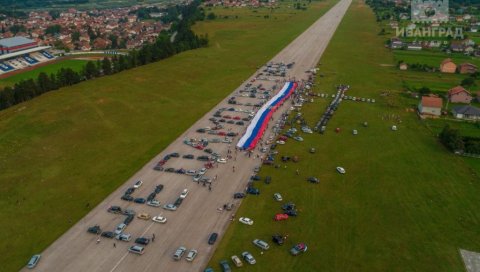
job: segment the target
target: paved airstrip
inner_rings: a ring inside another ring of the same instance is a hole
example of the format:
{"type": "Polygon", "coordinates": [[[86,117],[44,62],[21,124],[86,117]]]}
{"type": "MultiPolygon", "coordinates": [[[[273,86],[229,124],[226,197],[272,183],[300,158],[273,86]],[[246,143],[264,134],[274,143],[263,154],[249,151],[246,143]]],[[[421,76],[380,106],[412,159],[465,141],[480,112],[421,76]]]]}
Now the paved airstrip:
{"type": "MultiPolygon", "coordinates": [[[[133,176],[44,251],[35,271],[90,271],[202,271],[213,254],[216,244],[212,246],[206,242],[211,232],[219,232],[220,240],[229,224],[239,224],[229,220],[235,211],[218,211],[225,203],[235,203],[237,208],[240,203],[232,198],[234,192],[243,192],[254,168],[262,162],[254,156],[250,158],[240,151],[225,164],[220,164],[209,170],[206,175],[211,178],[218,177],[212,184],[212,192],[207,187],[192,181],[192,176],[156,171],[152,168],[166,155],[174,152],[198,156],[207,154],[183,143],[184,138],[210,138],[219,136],[197,133],[196,129],[214,125],[209,120],[218,108],[228,108],[227,99],[235,95],[263,69],[263,67],[241,86],[204,116],[133,176]],[[167,217],[167,224],[161,224],[136,218],[124,231],[136,238],[142,236],[150,237],[155,233],[155,241],[146,246],[144,255],[129,254],[127,248],[135,243],[101,237],[97,244],[98,236],[86,232],[87,228],[98,224],[104,230],[113,230],[126,216],[108,213],[107,208],[115,205],[141,212],[146,212],[153,216],[160,215],[167,217]],[[136,180],[141,180],[145,183],[133,193],[134,197],[147,197],[157,184],[164,184],[164,189],[156,197],[162,204],[174,202],[184,188],[188,188],[190,192],[176,212],[120,200],[126,189],[132,186],[136,180]],[[184,246],[188,249],[195,248],[199,253],[193,264],[184,260],[174,261],[171,256],[179,246],[184,246]]],[[[352,0],[340,0],[337,4],[272,59],[272,62],[295,63],[284,78],[275,77],[280,81],[292,79],[298,80],[307,79],[307,70],[315,67],[349,6],[352,0]]],[[[240,133],[230,146],[225,143],[211,143],[208,147],[225,157],[228,149],[234,151],[234,146],[245,130],[246,126],[226,125],[225,131],[229,130],[240,133]]],[[[171,158],[164,167],[191,169],[200,169],[204,163],[196,160],[189,160],[181,158],[171,158]]],[[[268,90],[277,85],[277,92],[282,86],[282,82],[256,80],[254,86],[260,83],[268,90]]],[[[257,103],[258,99],[238,96],[237,101],[244,103],[257,103]]],[[[272,116],[275,122],[286,108],[287,103],[272,116]]],[[[247,113],[235,112],[227,112],[233,116],[247,117],[247,113]]],[[[236,106],[241,108],[252,110],[252,107],[236,106]]]]}

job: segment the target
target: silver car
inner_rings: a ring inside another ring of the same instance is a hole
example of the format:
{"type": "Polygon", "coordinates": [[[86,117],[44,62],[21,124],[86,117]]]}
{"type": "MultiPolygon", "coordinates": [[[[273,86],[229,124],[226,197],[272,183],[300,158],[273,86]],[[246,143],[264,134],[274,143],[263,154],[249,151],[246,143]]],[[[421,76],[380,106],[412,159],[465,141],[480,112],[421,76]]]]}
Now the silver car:
{"type": "Polygon", "coordinates": [[[173,256],[174,260],[178,261],[179,260],[180,260],[185,253],[187,249],[185,247],[181,246],[175,251],[175,252],[173,256]]]}
{"type": "Polygon", "coordinates": [[[194,249],[191,249],[188,253],[186,257],[186,260],[190,262],[192,262],[194,260],[198,253],[198,251],[194,249]]]}
{"type": "Polygon", "coordinates": [[[163,206],[164,209],[172,211],[176,211],[177,207],[178,206],[174,206],[176,205],[169,203],[171,204],[167,204],[163,206]]]}
{"type": "Polygon", "coordinates": [[[118,225],[117,226],[114,232],[117,235],[121,234],[123,231],[127,226],[126,224],[122,223],[121,223],[118,225]]]}

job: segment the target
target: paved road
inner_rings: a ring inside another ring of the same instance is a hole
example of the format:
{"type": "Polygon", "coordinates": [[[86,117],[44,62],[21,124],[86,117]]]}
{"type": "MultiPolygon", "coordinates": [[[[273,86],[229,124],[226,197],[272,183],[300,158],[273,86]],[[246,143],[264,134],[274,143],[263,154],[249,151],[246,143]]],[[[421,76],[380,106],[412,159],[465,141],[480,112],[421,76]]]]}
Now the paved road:
{"type": "MultiPolygon", "coordinates": [[[[254,168],[260,164],[260,159],[251,158],[240,152],[225,164],[220,164],[206,172],[208,177],[218,176],[217,180],[213,182],[212,191],[205,187],[192,181],[191,176],[156,171],[152,168],[167,154],[175,152],[182,154],[207,155],[184,144],[182,140],[186,137],[192,138],[213,137],[213,135],[195,133],[196,129],[213,125],[209,119],[219,107],[228,107],[227,100],[245,86],[241,86],[202,118],[163,151],[149,162],[122,186],[108,197],[42,253],[42,258],[36,269],[38,271],[93,271],[203,271],[216,248],[207,244],[208,235],[212,232],[218,232],[221,238],[230,223],[230,218],[235,211],[218,211],[224,204],[234,202],[238,208],[239,201],[232,198],[233,193],[243,191],[254,168]],[[97,224],[104,230],[113,230],[117,224],[123,221],[124,216],[107,213],[107,208],[112,205],[118,205],[124,208],[131,208],[138,212],[147,212],[153,216],[160,214],[168,218],[167,224],[160,224],[135,218],[125,231],[134,237],[155,235],[155,241],[147,246],[145,255],[128,254],[127,248],[134,244],[101,237],[100,242],[96,243],[98,236],[86,232],[88,227],[97,224]],[[157,184],[163,184],[166,188],[156,196],[162,204],[174,202],[184,188],[188,188],[190,192],[178,210],[173,212],[162,209],[120,200],[124,191],[139,179],[143,180],[145,184],[132,194],[136,197],[147,197],[157,184]],[[199,254],[193,263],[183,260],[176,262],[172,258],[175,249],[181,245],[199,250],[199,254]]],[[[342,0],[271,60],[275,62],[295,63],[292,69],[288,71],[287,78],[304,79],[308,76],[305,71],[315,67],[352,0],[342,0]]],[[[167,162],[166,167],[198,169],[204,164],[196,160],[189,160],[181,158],[173,158],[167,162]]],[[[239,134],[229,148],[227,143],[215,143],[208,146],[225,157],[228,149],[233,150],[236,143],[242,134],[239,134]]],[[[267,89],[277,85],[277,91],[282,86],[281,82],[258,80],[254,84],[262,83],[267,89]]],[[[230,129],[235,132],[243,133],[247,126],[227,125],[225,130],[230,129]]],[[[257,103],[255,98],[237,97],[240,103],[257,103]]],[[[232,116],[246,117],[246,113],[230,112],[232,116]]],[[[279,109],[274,116],[275,121],[284,109],[279,109]]],[[[246,83],[255,78],[256,72],[246,83]]],[[[252,109],[252,107],[238,106],[245,109],[252,109]]],[[[237,214],[237,218],[243,215],[237,214]]]]}

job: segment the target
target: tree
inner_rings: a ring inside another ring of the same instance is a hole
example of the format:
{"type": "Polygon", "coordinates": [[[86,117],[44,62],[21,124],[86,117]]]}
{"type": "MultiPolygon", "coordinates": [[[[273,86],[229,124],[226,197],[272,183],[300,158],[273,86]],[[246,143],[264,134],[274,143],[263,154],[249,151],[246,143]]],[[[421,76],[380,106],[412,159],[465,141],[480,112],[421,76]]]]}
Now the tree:
{"type": "Polygon", "coordinates": [[[474,78],[470,77],[468,77],[464,79],[461,82],[461,86],[466,87],[464,88],[468,88],[474,85],[475,81],[474,78]]]}
{"type": "Polygon", "coordinates": [[[215,20],[216,18],[216,17],[215,13],[211,12],[207,15],[207,19],[210,20],[215,20]]]}
{"type": "Polygon", "coordinates": [[[56,24],[54,25],[52,25],[46,28],[45,33],[45,34],[49,34],[53,35],[57,34],[61,32],[62,28],[60,25],[56,24]]]}
{"type": "Polygon", "coordinates": [[[54,20],[59,18],[60,16],[60,12],[56,10],[51,10],[50,9],[49,14],[52,18],[54,20]]]}
{"type": "Polygon", "coordinates": [[[71,35],[72,42],[78,42],[80,39],[80,32],[78,31],[74,31],[71,35]]]}
{"type": "Polygon", "coordinates": [[[118,36],[114,35],[115,34],[111,34],[109,35],[109,39],[111,42],[111,48],[118,48],[118,36]]]}
{"type": "Polygon", "coordinates": [[[426,95],[431,93],[431,90],[427,87],[423,86],[425,87],[423,87],[419,89],[419,93],[422,95],[426,95]]]}
{"type": "Polygon", "coordinates": [[[40,94],[47,92],[53,89],[51,85],[49,76],[44,72],[42,72],[38,75],[37,82],[37,83],[40,94]]]}
{"type": "Polygon", "coordinates": [[[14,25],[9,28],[9,30],[14,34],[16,34],[20,32],[25,32],[26,30],[25,26],[21,25],[14,25]]]}
{"type": "Polygon", "coordinates": [[[457,129],[453,129],[447,124],[442,131],[439,136],[441,142],[451,151],[464,150],[464,143],[462,138],[458,130],[457,129]]]}
{"type": "Polygon", "coordinates": [[[84,73],[86,78],[89,79],[93,78],[98,76],[99,72],[97,68],[97,67],[93,61],[88,61],[86,65],[85,66],[85,71],[84,73]]]}
{"type": "Polygon", "coordinates": [[[102,62],[102,68],[103,72],[105,75],[109,75],[112,74],[112,69],[111,60],[110,62],[109,58],[105,57],[102,62]]]}

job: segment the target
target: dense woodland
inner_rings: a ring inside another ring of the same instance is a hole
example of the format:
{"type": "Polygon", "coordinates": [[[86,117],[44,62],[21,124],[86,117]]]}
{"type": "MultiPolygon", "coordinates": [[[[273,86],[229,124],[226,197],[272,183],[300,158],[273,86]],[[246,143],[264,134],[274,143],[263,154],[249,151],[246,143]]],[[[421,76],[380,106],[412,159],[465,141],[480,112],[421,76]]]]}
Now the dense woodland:
{"type": "Polygon", "coordinates": [[[94,62],[90,60],[81,71],[77,72],[69,68],[61,69],[56,73],[48,75],[45,73],[40,73],[37,79],[23,80],[17,83],[12,87],[5,87],[0,93],[0,110],[4,109],[28,100],[47,92],[59,89],[59,88],[76,84],[82,81],[113,74],[164,59],[184,51],[208,46],[208,36],[198,36],[191,30],[191,26],[198,20],[204,20],[205,16],[203,9],[200,8],[200,1],[196,0],[187,6],[176,6],[177,13],[182,15],[182,20],[177,19],[173,24],[169,32],[163,31],[158,38],[155,43],[144,45],[141,49],[132,51],[127,55],[117,55],[111,58],[105,58],[101,61],[94,62]],[[176,32],[175,38],[173,42],[170,41],[171,35],[176,32]]]}
{"type": "Polygon", "coordinates": [[[442,131],[439,136],[440,140],[445,147],[454,152],[458,151],[467,153],[472,154],[480,154],[480,138],[476,137],[477,138],[471,137],[466,137],[461,135],[459,130],[451,128],[448,124],[442,131]]]}

